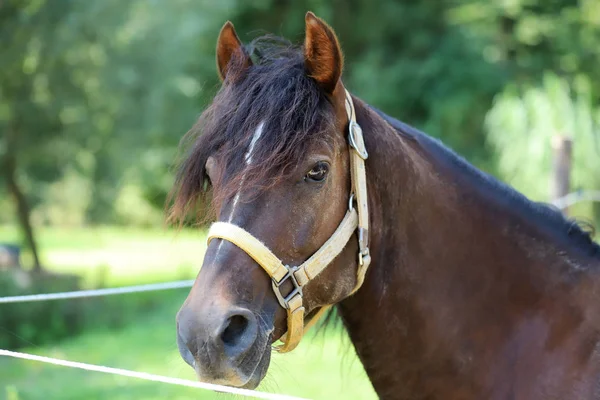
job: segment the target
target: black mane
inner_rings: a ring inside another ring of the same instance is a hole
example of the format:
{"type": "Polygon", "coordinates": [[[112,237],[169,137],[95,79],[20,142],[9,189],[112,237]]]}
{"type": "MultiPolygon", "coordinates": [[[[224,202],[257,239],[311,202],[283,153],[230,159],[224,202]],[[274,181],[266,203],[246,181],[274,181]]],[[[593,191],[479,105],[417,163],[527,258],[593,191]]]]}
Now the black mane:
{"type": "MultiPolygon", "coordinates": [[[[232,59],[226,80],[210,106],[202,114],[198,122],[186,136],[187,141],[192,140],[194,145],[180,167],[175,186],[172,217],[180,220],[205,192],[209,184],[205,169],[207,158],[217,153],[221,155],[226,167],[221,186],[221,201],[241,189],[261,190],[279,182],[302,157],[308,147],[319,140],[332,140],[324,131],[331,129],[334,118],[332,105],[316,82],[306,74],[302,50],[282,38],[267,35],[258,38],[245,47],[252,58],[252,65],[247,69],[241,60],[232,59]],[[253,135],[260,122],[264,122],[263,134],[254,149],[252,165],[247,166],[243,159],[253,135]]],[[[576,221],[565,218],[561,212],[547,205],[533,202],[511,187],[474,167],[439,141],[371,107],[379,115],[402,134],[412,138],[441,160],[449,163],[489,191],[497,198],[535,224],[553,232],[586,253],[600,258],[600,245],[593,241],[591,233],[584,230],[576,221]]]]}
{"type": "Polygon", "coordinates": [[[490,175],[476,168],[463,158],[455,153],[441,142],[400,121],[389,116],[374,107],[368,106],[385,120],[400,133],[409,137],[416,141],[430,152],[438,156],[463,172],[478,184],[493,193],[494,197],[497,198],[511,209],[515,210],[536,225],[552,231],[559,237],[565,238],[578,249],[590,256],[600,258],[600,244],[594,242],[592,237],[594,229],[591,225],[579,222],[565,217],[561,211],[547,204],[533,202],[513,188],[490,175]],[[589,229],[584,230],[582,225],[589,229]]]}

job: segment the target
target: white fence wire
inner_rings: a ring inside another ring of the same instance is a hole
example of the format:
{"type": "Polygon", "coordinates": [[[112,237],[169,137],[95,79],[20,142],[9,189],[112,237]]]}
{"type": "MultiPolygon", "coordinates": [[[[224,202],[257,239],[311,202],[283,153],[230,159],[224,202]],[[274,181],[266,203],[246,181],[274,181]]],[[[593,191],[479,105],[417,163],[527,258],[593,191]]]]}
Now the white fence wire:
{"type": "Polygon", "coordinates": [[[304,400],[300,398],[286,395],[269,393],[212,384],[162,376],[146,373],[131,371],[122,369],[70,361],[4,350],[0,349],[0,356],[4,356],[34,361],[73,368],[140,379],[144,380],[207,390],[244,396],[254,398],[274,400],[304,400]]]}
{"type": "Polygon", "coordinates": [[[97,289],[55,293],[26,295],[18,296],[0,297],[0,304],[55,300],[94,297],[144,292],[174,289],[192,287],[194,280],[183,280],[181,281],[131,286],[125,287],[97,289]]]}
{"type": "MultiPolygon", "coordinates": [[[[64,360],[0,349],[0,356],[29,360],[61,366],[134,378],[180,386],[202,389],[254,398],[276,400],[303,400],[302,398],[279,394],[275,394],[256,391],[187,380],[109,367],[64,360]]],[[[0,304],[32,302],[94,297],[154,291],[167,290],[192,287],[194,280],[183,280],[171,282],[123,287],[53,293],[16,296],[0,297],[0,304]]]]}
{"type": "Polygon", "coordinates": [[[568,194],[558,199],[552,201],[551,204],[552,204],[562,210],[573,205],[577,203],[586,201],[595,202],[600,202],[600,191],[576,191],[568,194]]]}
{"type": "MultiPolygon", "coordinates": [[[[268,393],[192,381],[115,368],[56,359],[0,349],[0,356],[4,356],[35,361],[85,370],[129,377],[176,385],[209,390],[225,393],[235,394],[255,398],[281,400],[297,400],[301,398],[284,395],[268,393]]],[[[193,279],[178,281],[134,286],[65,292],[16,296],[0,297],[0,304],[31,302],[83,298],[125,294],[175,289],[191,287],[194,283],[193,279]]],[[[591,191],[587,192],[573,192],[562,198],[554,200],[552,204],[557,207],[563,209],[581,201],[600,201],[600,191],[591,191]]]]}

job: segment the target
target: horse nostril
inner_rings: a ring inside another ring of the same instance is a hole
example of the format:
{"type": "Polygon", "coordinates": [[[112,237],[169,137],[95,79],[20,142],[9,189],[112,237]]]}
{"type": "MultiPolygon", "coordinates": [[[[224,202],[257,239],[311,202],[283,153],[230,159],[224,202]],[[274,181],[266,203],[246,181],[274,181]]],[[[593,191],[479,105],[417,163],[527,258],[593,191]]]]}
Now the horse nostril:
{"type": "Polygon", "coordinates": [[[258,336],[258,326],[256,318],[250,310],[237,308],[229,313],[224,320],[219,330],[214,337],[217,339],[217,345],[223,346],[223,349],[229,357],[239,358],[252,348],[258,336]]]}
{"type": "Polygon", "coordinates": [[[221,338],[224,344],[228,346],[236,346],[242,338],[244,336],[244,332],[247,330],[249,323],[248,319],[242,315],[233,315],[226,321],[226,326],[221,335],[221,338]]]}

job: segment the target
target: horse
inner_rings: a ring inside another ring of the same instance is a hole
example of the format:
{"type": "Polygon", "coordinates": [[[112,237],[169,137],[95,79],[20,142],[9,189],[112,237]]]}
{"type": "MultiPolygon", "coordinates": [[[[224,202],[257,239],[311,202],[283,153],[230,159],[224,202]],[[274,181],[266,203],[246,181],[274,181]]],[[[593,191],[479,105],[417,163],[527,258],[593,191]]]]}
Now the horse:
{"type": "Polygon", "coordinates": [[[221,28],[216,48],[217,70],[223,85],[187,136],[184,156],[172,192],[170,217],[181,222],[200,204],[211,201],[215,221],[208,234],[209,243],[199,274],[177,316],[177,342],[182,358],[194,368],[200,381],[254,389],[267,374],[272,348],[291,352],[310,325],[329,308],[334,306],[378,396],[383,399],[600,399],[600,247],[587,232],[556,210],[533,201],[475,167],[435,139],[369,105],[349,93],[342,82],[343,54],[333,29],[309,11],[306,15],[304,46],[293,46],[277,36],[263,36],[244,46],[229,21],[221,28]]]}

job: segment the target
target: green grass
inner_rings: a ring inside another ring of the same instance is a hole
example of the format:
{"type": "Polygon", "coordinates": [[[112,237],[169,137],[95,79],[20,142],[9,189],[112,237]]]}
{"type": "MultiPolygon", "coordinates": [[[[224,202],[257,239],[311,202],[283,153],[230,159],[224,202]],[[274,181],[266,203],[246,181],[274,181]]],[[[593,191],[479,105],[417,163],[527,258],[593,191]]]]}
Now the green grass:
{"type": "MultiPolygon", "coordinates": [[[[94,229],[42,229],[40,237],[43,258],[50,269],[81,273],[92,285],[97,267],[104,265],[111,285],[161,281],[195,276],[205,248],[203,233],[190,231],[125,230],[107,227],[94,229]]],[[[98,329],[50,346],[40,347],[32,344],[22,351],[65,359],[194,380],[194,373],[180,358],[176,349],[174,316],[187,294],[186,290],[156,292],[161,301],[158,307],[138,315],[120,330],[98,329]]],[[[269,372],[259,390],[317,399],[364,399],[377,398],[345,334],[340,329],[324,333],[309,332],[299,347],[289,354],[274,354],[269,372]]],[[[93,399],[225,399],[234,397],[197,389],[184,388],[21,360],[0,358],[0,400],[93,399]]],[[[0,242],[16,238],[16,234],[9,228],[3,226],[0,230],[0,242]]],[[[119,312],[108,308],[105,312],[119,312]]]]}
{"type": "MultiPolygon", "coordinates": [[[[196,230],[149,229],[104,227],[86,228],[51,228],[45,227],[37,230],[38,245],[40,249],[40,257],[43,265],[54,271],[61,272],[72,272],[83,276],[87,285],[91,286],[102,280],[110,286],[138,283],[158,282],[173,279],[189,279],[195,277],[206,248],[205,232],[196,230]]],[[[0,242],[20,242],[17,230],[10,226],[2,226],[0,230],[0,242]]],[[[32,262],[28,252],[24,252],[23,261],[26,266],[32,262]]]]}

